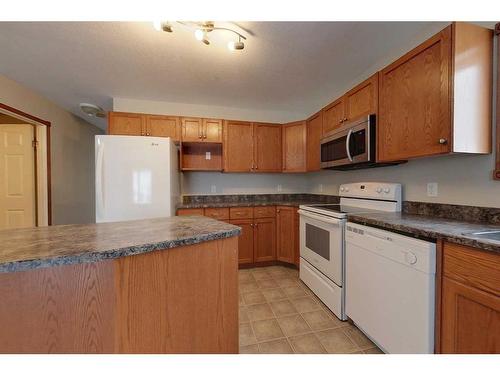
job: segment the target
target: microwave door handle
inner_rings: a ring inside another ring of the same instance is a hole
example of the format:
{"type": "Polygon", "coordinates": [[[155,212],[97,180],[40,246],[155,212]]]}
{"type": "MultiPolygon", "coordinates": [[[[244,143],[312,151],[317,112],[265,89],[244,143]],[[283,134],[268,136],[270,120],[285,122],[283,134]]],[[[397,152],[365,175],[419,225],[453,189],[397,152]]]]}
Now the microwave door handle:
{"type": "Polygon", "coordinates": [[[346,150],[347,156],[351,163],[353,162],[353,159],[350,152],[350,138],[352,133],[352,129],[349,129],[346,139],[346,150]]]}

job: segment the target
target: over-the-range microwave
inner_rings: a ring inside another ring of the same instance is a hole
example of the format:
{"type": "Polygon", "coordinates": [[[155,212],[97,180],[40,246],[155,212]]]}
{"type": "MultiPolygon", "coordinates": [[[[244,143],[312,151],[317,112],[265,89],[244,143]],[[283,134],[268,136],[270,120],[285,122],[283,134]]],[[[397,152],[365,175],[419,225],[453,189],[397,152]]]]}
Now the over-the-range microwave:
{"type": "Polygon", "coordinates": [[[322,169],[329,169],[346,170],[376,167],[399,164],[406,161],[400,161],[388,163],[376,163],[376,116],[373,114],[368,116],[364,116],[352,121],[347,122],[330,134],[325,137],[321,140],[321,150],[320,157],[322,169]]]}

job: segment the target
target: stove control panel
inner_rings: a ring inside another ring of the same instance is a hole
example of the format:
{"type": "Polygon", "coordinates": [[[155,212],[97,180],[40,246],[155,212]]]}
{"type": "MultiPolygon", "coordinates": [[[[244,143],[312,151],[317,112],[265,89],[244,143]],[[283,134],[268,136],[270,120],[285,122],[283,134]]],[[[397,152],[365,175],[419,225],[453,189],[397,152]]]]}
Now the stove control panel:
{"type": "Polygon", "coordinates": [[[359,198],[389,200],[399,202],[401,202],[402,189],[401,184],[395,183],[371,182],[366,182],[362,183],[358,183],[342,184],[339,189],[339,195],[342,197],[359,198]]]}

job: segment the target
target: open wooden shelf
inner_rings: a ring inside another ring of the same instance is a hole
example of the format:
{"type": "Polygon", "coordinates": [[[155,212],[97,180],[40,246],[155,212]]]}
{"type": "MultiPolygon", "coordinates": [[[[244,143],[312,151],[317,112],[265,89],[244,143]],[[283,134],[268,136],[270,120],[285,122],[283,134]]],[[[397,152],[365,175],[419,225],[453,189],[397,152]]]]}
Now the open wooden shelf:
{"type": "Polygon", "coordinates": [[[182,142],[180,147],[181,151],[180,161],[181,159],[181,171],[222,171],[222,143],[194,142],[182,142]],[[210,153],[210,159],[207,159],[207,153],[210,153]]]}

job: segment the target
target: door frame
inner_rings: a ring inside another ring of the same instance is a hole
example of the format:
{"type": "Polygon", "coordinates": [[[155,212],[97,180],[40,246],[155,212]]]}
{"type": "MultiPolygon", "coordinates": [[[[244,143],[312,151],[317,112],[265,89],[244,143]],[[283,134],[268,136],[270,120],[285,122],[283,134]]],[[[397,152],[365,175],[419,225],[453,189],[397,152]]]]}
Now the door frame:
{"type": "Polygon", "coordinates": [[[27,124],[34,125],[35,132],[34,133],[37,144],[35,148],[36,198],[36,220],[37,226],[43,226],[52,225],[51,192],[51,171],[50,148],[50,134],[51,122],[39,118],[12,107],[0,102],[0,113],[8,115],[23,121],[27,124]]]}

